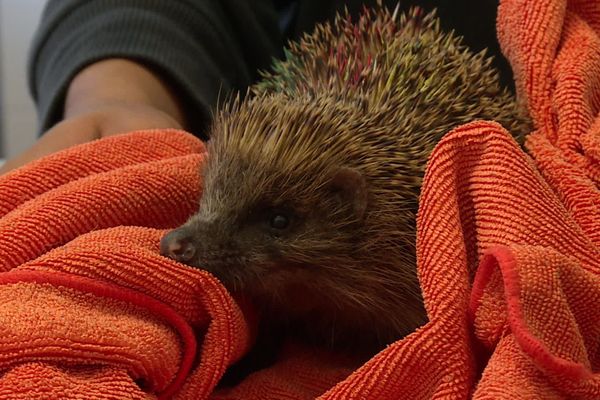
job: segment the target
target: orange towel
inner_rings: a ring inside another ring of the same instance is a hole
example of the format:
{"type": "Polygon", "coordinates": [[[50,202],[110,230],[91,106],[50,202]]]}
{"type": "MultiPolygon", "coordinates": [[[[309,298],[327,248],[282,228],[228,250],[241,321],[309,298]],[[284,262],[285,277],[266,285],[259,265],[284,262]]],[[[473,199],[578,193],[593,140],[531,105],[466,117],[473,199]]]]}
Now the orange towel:
{"type": "Polygon", "coordinates": [[[527,144],[531,157],[521,151],[503,128],[491,122],[473,122],[449,132],[432,153],[423,188],[418,221],[418,268],[430,322],[406,338],[393,344],[358,369],[341,357],[289,344],[272,367],[253,374],[233,389],[214,389],[227,367],[248,350],[256,321],[251,309],[231,297],[218,282],[207,273],[183,266],[158,255],[158,242],[164,230],[178,225],[194,212],[201,192],[199,173],[204,155],[201,143],[183,132],[163,130],[131,133],[94,142],[52,155],[0,178],[0,330],[0,399],[162,398],[191,399],[431,399],[600,399],[600,86],[600,3],[584,0],[502,0],[498,15],[499,37],[515,71],[518,89],[524,97],[536,124],[527,144]]]}

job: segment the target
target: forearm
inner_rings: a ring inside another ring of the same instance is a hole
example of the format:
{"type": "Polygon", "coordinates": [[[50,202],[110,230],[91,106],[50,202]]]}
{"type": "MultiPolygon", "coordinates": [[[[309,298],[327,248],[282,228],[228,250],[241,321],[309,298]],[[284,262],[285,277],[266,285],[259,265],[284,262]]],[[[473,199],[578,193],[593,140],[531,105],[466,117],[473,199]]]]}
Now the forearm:
{"type": "Polygon", "coordinates": [[[41,130],[45,131],[61,121],[65,114],[66,96],[72,81],[86,65],[110,58],[127,58],[158,72],[160,79],[176,92],[186,116],[186,125],[189,131],[204,138],[211,114],[219,98],[225,98],[231,90],[244,90],[254,80],[257,68],[266,68],[281,43],[281,38],[277,34],[277,22],[270,0],[262,0],[249,3],[232,0],[49,0],[32,45],[29,72],[30,87],[38,108],[41,130]]]}
{"type": "Polygon", "coordinates": [[[66,96],[63,118],[70,118],[110,105],[119,105],[132,106],[141,105],[151,107],[166,114],[183,127],[187,126],[182,108],[175,93],[159,76],[149,69],[135,62],[124,59],[108,59],[89,65],[76,75],[69,86],[66,96]]]}

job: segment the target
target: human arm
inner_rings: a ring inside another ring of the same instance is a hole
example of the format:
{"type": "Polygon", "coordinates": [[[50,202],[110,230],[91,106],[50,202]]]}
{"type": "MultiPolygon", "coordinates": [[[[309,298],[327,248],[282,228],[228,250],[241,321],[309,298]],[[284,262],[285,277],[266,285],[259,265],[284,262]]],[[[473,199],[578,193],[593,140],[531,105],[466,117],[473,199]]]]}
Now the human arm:
{"type": "Polygon", "coordinates": [[[70,84],[65,98],[64,119],[52,127],[32,146],[17,156],[7,161],[0,169],[0,174],[62,149],[119,133],[148,128],[173,128],[184,129],[186,124],[182,110],[173,92],[153,72],[138,64],[124,59],[108,59],[90,65],[77,74],[70,84]]]}
{"type": "Polygon", "coordinates": [[[29,73],[31,90],[38,109],[41,131],[46,132],[32,148],[6,164],[0,172],[68,146],[120,131],[158,127],[182,127],[202,138],[206,138],[206,129],[219,95],[222,99],[232,90],[243,90],[256,79],[257,69],[266,68],[282,44],[276,22],[277,18],[270,1],[256,1],[251,5],[233,0],[121,0],[117,2],[109,0],[50,0],[45,11],[32,48],[29,73]]]}

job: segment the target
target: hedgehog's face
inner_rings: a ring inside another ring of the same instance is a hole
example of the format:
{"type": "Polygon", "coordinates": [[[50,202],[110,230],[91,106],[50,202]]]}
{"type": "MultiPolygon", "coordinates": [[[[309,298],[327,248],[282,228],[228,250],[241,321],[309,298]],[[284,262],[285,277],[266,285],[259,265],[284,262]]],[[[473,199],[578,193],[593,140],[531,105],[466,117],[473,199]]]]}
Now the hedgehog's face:
{"type": "Polygon", "coordinates": [[[276,296],[298,288],[300,282],[314,279],[333,270],[332,265],[347,262],[355,249],[360,235],[360,226],[367,204],[365,177],[356,170],[339,167],[325,173],[308,174],[319,177],[319,182],[307,181],[305,175],[283,174],[279,171],[260,168],[238,159],[209,160],[204,173],[204,188],[199,211],[184,225],[168,234],[162,241],[162,252],[182,262],[211,272],[230,290],[239,290],[252,295],[276,296]]]}

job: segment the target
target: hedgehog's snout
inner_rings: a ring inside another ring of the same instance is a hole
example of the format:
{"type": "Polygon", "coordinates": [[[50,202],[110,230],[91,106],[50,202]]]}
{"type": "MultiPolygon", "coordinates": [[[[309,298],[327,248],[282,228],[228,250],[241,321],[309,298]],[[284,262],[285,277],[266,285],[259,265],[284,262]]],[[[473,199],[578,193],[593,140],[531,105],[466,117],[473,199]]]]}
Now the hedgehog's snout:
{"type": "Polygon", "coordinates": [[[182,263],[188,263],[193,259],[197,252],[197,250],[193,234],[188,228],[184,226],[168,232],[161,240],[160,245],[160,251],[161,255],[171,258],[182,263]]]}

